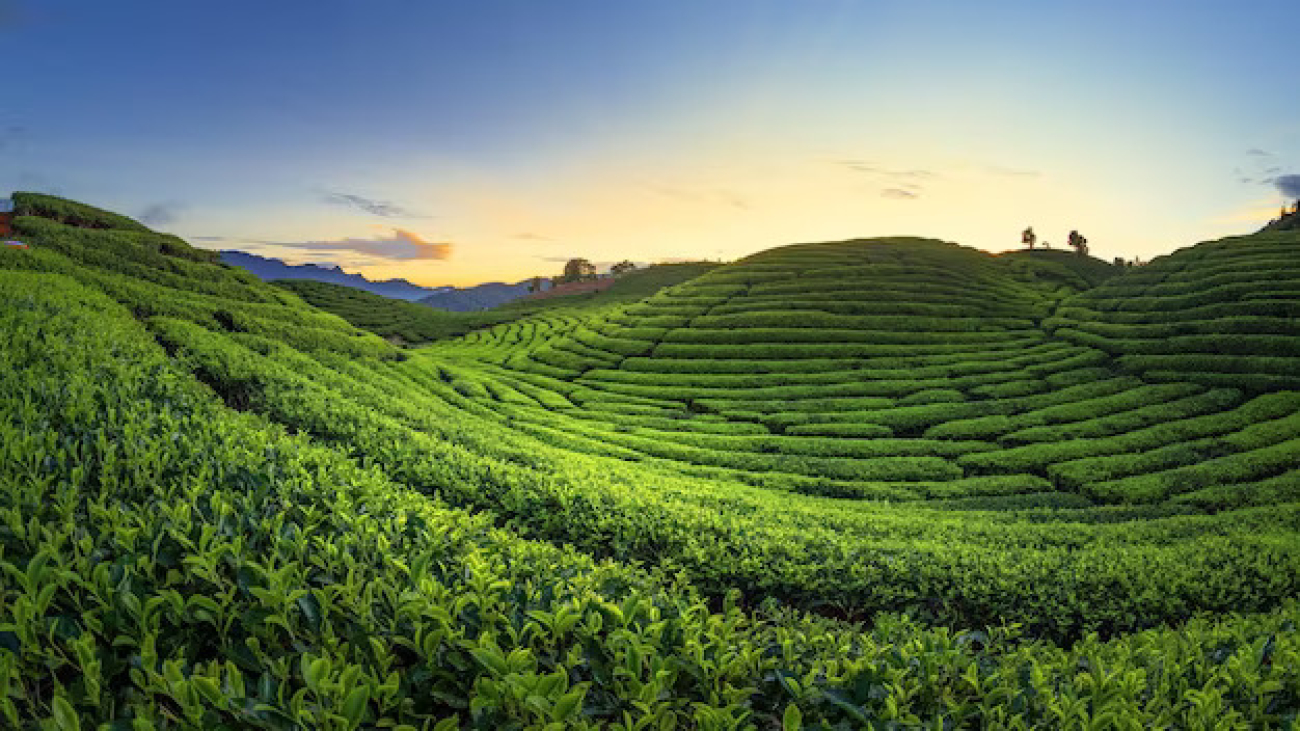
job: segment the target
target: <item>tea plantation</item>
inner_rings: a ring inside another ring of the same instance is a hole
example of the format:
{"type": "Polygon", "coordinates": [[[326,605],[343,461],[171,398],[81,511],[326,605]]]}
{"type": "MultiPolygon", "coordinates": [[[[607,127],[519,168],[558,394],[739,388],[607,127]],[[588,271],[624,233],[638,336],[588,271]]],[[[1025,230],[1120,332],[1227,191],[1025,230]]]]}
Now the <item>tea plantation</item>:
{"type": "Polygon", "coordinates": [[[327,313],[343,294],[282,290],[124,217],[48,196],[15,194],[17,234],[32,247],[0,253],[0,728],[526,729],[1295,728],[1300,700],[1300,232],[1274,232],[1196,245],[1131,270],[1052,251],[1000,255],[919,238],[787,245],[622,297],[551,302],[497,325],[408,349],[374,333],[414,314],[327,313]]]}

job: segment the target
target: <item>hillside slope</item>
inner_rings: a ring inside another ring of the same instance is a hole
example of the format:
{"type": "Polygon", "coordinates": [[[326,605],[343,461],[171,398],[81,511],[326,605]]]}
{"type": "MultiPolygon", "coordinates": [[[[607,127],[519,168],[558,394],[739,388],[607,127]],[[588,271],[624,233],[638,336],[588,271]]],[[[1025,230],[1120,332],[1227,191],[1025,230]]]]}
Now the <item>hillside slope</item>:
{"type": "Polygon", "coordinates": [[[999,254],[998,258],[1012,263],[1014,269],[1022,270],[1022,276],[1049,281],[1054,280],[1065,286],[1081,291],[1097,285],[1123,273],[1125,269],[1090,256],[1081,256],[1073,252],[1045,249],[1020,249],[999,254]]]}
{"type": "MultiPolygon", "coordinates": [[[[598,552],[611,544],[638,557],[684,567],[706,587],[737,586],[805,606],[812,593],[853,614],[890,608],[968,626],[1015,617],[1039,633],[1067,638],[1077,631],[1131,629],[1221,603],[1201,591],[1246,592],[1256,568],[1217,572],[1246,554],[1288,564],[1297,545],[1293,510],[1300,491],[1300,394],[1276,388],[1243,388],[1173,379],[1148,381],[1106,350],[1054,335],[1060,312],[1100,290],[1076,290],[1023,269],[1017,261],[934,241],[891,239],[793,246],[767,251],[586,321],[525,320],[434,347],[404,366],[437,374],[468,400],[464,408],[497,414],[517,431],[593,461],[633,464],[657,489],[606,487],[600,529],[576,533],[544,516],[512,511],[522,523],[598,552]],[[1281,521],[1253,538],[1236,530],[1266,514],[1281,521]],[[1234,535],[1216,546],[1201,531],[1222,529],[1234,535]],[[1030,587],[1052,586],[1051,597],[1074,597],[1064,605],[1030,587]],[[729,558],[743,544],[748,562],[729,558]],[[1028,528],[1045,522],[1071,530],[1028,528]]],[[[1300,274],[1295,257],[1256,265],[1275,278],[1300,274]]],[[[1108,279],[1116,288],[1139,272],[1108,279]]]]}
{"type": "MultiPolygon", "coordinates": [[[[874,240],[777,248],[639,299],[554,309],[410,352],[134,222],[67,201],[18,194],[16,224],[31,250],[0,250],[0,575],[0,717],[6,727],[239,728],[856,728],[877,720],[901,727],[1286,727],[1300,712],[1300,491],[1296,480],[1300,395],[1263,379],[1246,389],[1152,379],[1112,352],[1056,335],[1075,306],[1111,313],[1096,293],[1133,275],[1087,291],[970,249],[921,240],[874,240]]],[[[1295,273],[1300,238],[1238,241],[1273,249],[1232,265],[1295,273]]],[[[1269,302],[1294,299],[1282,285],[1270,288],[1269,302]]]]}
{"type": "Polygon", "coordinates": [[[353,324],[382,336],[397,344],[417,345],[460,335],[550,310],[564,311],[575,315],[616,303],[639,299],[708,271],[716,264],[668,264],[653,266],[631,272],[616,280],[611,280],[601,290],[574,294],[551,293],[521,298],[487,310],[458,312],[393,300],[348,287],[319,282],[296,280],[277,281],[276,285],[294,292],[314,306],[342,317],[353,324]]]}
{"type": "Polygon", "coordinates": [[[1120,365],[1150,380],[1165,381],[1187,380],[1206,385],[1246,389],[1255,393],[1300,388],[1300,321],[1300,275],[1296,260],[1297,232],[1272,232],[1204,243],[1155,260],[1120,279],[1113,280],[1070,301],[1051,324],[1059,337],[1106,351],[1117,357],[1120,365]]]}
{"type": "Polygon", "coordinates": [[[386,338],[398,345],[415,345],[460,335],[514,318],[485,312],[455,312],[406,301],[385,297],[348,286],[307,280],[277,280],[274,285],[293,292],[315,307],[340,316],[352,324],[386,338]]]}
{"type": "Polygon", "coordinates": [[[461,288],[452,288],[446,291],[436,293],[419,299],[419,303],[433,308],[455,312],[469,312],[486,310],[526,296],[531,292],[532,280],[527,280],[510,284],[499,282],[492,282],[461,288]]]}
{"type": "MultiPolygon", "coordinates": [[[[902,499],[933,495],[1053,493],[1045,467],[989,476],[960,462],[968,455],[993,449],[1000,433],[986,430],[968,439],[945,439],[945,422],[1002,415],[1006,433],[1015,432],[1013,414],[1069,398],[1052,392],[1091,381],[1088,393],[1117,396],[1143,384],[1115,373],[1104,353],[1052,339],[1040,325],[1063,298],[1089,286],[1088,280],[1060,263],[1041,258],[997,257],[935,241],[902,239],[793,246],[763,252],[608,315],[574,327],[561,337],[553,326],[546,341],[530,349],[511,348],[488,358],[522,375],[564,380],[561,392],[585,404],[599,399],[605,407],[562,414],[577,419],[565,429],[599,443],[598,452],[611,443],[652,456],[678,459],[695,467],[716,467],[747,481],[817,494],[902,499]]],[[[486,352],[489,333],[465,340],[470,357],[486,352]]],[[[538,414],[542,423],[555,422],[556,414],[538,414]]],[[[1056,498],[1075,505],[1077,496],[1058,494],[1056,498]]],[[[457,346],[449,343],[438,351],[451,356],[457,346]]],[[[1122,396],[1134,403],[1146,390],[1122,396]]]]}

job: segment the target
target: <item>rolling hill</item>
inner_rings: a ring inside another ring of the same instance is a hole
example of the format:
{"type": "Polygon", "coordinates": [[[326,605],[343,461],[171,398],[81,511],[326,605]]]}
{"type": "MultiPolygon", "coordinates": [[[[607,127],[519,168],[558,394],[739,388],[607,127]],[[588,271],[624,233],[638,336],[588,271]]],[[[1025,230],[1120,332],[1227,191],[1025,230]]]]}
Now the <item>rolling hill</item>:
{"type": "Polygon", "coordinates": [[[277,280],[276,285],[293,291],[314,306],[342,317],[353,324],[401,344],[416,345],[464,334],[470,331],[512,321],[550,309],[588,309],[646,297],[665,287],[685,281],[716,266],[712,264],[663,264],[633,271],[612,282],[601,291],[564,294],[548,290],[541,295],[521,298],[481,311],[451,311],[384,298],[346,286],[299,280],[277,280]]]}
{"type": "Polygon", "coordinates": [[[496,282],[486,283],[464,288],[452,288],[446,291],[432,294],[419,300],[421,304],[438,309],[455,312],[469,312],[485,310],[525,297],[530,293],[531,279],[511,284],[496,282]]]}
{"type": "Polygon", "coordinates": [[[996,256],[941,241],[893,238],[785,246],[654,287],[647,281],[556,306],[414,350],[401,347],[171,238],[111,213],[48,197],[16,193],[16,228],[32,249],[0,251],[0,383],[0,716],[10,727],[397,728],[1287,728],[1300,711],[1300,398],[1293,311],[1300,305],[1300,234],[1279,232],[1198,244],[1129,271],[1086,260],[1020,253],[996,256]]]}
{"type": "Polygon", "coordinates": [[[419,344],[463,334],[510,319],[477,312],[454,312],[381,296],[348,286],[307,280],[276,280],[273,284],[293,292],[312,305],[322,310],[338,315],[354,325],[384,337],[397,344],[419,344]]]}

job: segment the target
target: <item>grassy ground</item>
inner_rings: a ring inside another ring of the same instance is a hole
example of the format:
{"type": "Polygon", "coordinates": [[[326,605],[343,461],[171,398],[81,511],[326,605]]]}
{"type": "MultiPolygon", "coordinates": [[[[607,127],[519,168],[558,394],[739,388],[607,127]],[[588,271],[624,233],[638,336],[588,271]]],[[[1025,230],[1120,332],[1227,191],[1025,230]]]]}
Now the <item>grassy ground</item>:
{"type": "Polygon", "coordinates": [[[788,246],[665,284],[632,280],[618,296],[547,308],[421,349],[407,349],[123,218],[55,199],[24,208],[15,225],[33,249],[0,253],[0,574],[0,716],[7,727],[214,728],[1286,728],[1300,711],[1300,579],[1300,393],[1291,390],[1300,237],[1276,234],[1206,243],[1114,277],[1090,262],[1002,256],[914,238],[788,246]]]}

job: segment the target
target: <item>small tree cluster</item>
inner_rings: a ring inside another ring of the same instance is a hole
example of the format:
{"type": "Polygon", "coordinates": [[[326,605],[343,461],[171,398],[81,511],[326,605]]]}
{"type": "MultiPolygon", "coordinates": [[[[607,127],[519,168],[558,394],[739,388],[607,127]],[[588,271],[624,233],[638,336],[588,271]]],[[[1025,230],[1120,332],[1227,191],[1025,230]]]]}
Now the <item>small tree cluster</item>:
{"type": "Polygon", "coordinates": [[[573,258],[566,263],[562,274],[556,282],[560,284],[574,282],[590,281],[597,278],[596,267],[588,260],[584,258],[573,258]]]}
{"type": "MultiPolygon", "coordinates": [[[[1087,239],[1080,234],[1077,230],[1072,230],[1069,234],[1067,243],[1072,248],[1081,256],[1087,256],[1089,252],[1087,244],[1087,239]]],[[[1022,244],[1026,246],[1030,249],[1035,249],[1038,244],[1038,238],[1031,225],[1022,232],[1022,244]]],[[[1043,248],[1050,249],[1051,247],[1048,242],[1044,241],[1042,243],[1043,248]]]]}
{"type": "Polygon", "coordinates": [[[1068,245],[1076,251],[1081,256],[1087,256],[1089,252],[1087,244],[1087,239],[1076,230],[1072,230],[1068,237],[1068,245]]]}

